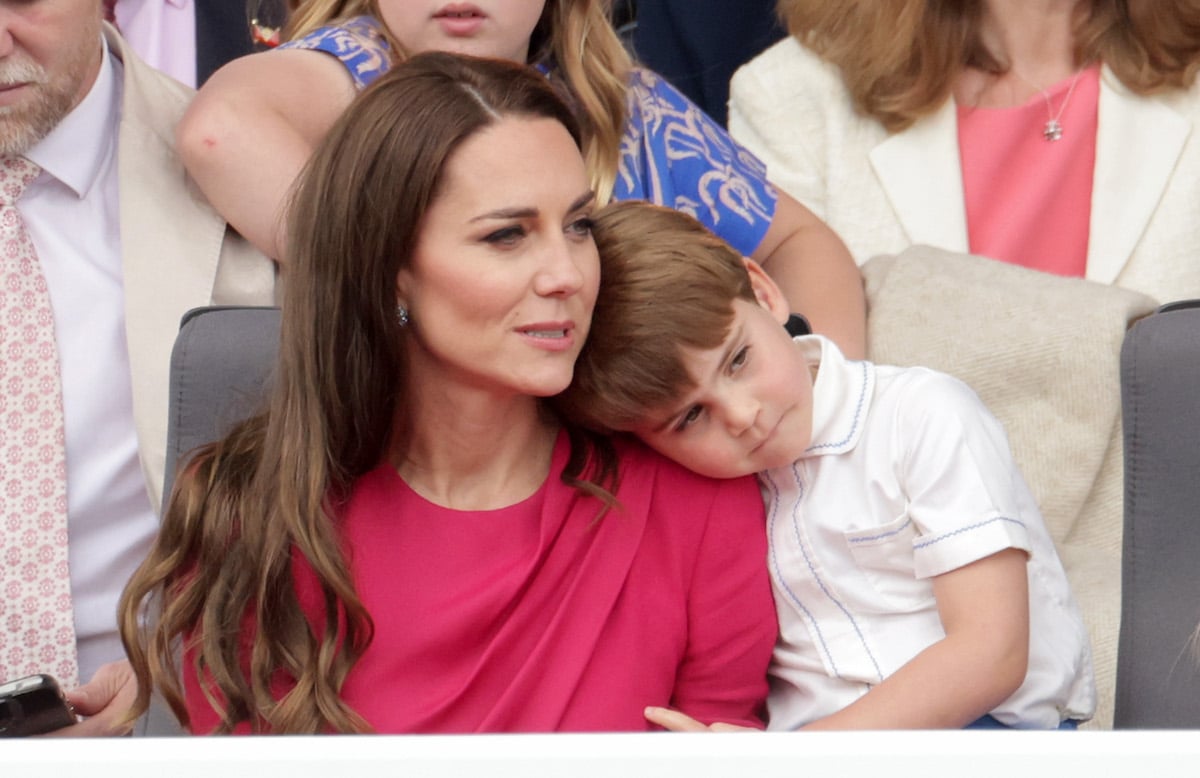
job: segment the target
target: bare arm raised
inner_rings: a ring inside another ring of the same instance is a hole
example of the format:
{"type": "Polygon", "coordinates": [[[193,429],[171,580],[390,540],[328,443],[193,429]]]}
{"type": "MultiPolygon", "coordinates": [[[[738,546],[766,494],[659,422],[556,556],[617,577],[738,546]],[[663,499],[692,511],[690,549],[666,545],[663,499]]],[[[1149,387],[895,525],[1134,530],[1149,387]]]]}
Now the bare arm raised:
{"type": "Polygon", "coordinates": [[[273,50],[236,59],[219,70],[202,87],[177,128],[177,142],[188,171],[220,214],[256,247],[280,262],[286,259],[284,208],[293,182],[317,144],[357,94],[346,67],[325,53],[305,50],[273,50]]]}

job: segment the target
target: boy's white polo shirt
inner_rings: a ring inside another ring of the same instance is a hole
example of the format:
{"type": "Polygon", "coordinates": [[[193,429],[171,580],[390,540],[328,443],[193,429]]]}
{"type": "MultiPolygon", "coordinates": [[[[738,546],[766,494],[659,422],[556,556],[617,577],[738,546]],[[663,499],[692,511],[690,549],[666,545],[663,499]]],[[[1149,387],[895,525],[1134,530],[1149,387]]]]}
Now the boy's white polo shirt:
{"type": "Polygon", "coordinates": [[[820,365],[813,392],[813,441],[803,457],[791,466],[759,474],[768,506],[769,562],[781,632],[772,668],[769,729],[792,729],[844,708],[943,635],[930,578],[1014,546],[1030,552],[1029,575],[1031,634],[1029,670],[1024,685],[990,714],[1008,726],[1055,729],[1063,719],[1087,720],[1094,713],[1095,693],[1087,631],[1038,508],[1012,458],[1004,430],[969,387],[953,377],[923,368],[899,368],[846,360],[834,344],[819,335],[794,339],[810,361],[820,365]]]}

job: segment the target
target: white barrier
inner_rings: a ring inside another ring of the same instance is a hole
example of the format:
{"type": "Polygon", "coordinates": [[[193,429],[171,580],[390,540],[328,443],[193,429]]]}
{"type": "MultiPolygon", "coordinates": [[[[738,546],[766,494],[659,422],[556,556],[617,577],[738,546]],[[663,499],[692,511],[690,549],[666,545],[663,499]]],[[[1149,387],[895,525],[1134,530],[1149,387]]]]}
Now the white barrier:
{"type": "Polygon", "coordinates": [[[1151,778],[1200,775],[1200,731],[1047,732],[976,731],[928,732],[815,733],[532,735],[166,738],[0,740],[0,776],[111,778],[367,778],[382,776],[521,778],[633,778],[637,777],[838,778],[845,776],[1012,778],[1091,776],[1133,776],[1151,778]]]}

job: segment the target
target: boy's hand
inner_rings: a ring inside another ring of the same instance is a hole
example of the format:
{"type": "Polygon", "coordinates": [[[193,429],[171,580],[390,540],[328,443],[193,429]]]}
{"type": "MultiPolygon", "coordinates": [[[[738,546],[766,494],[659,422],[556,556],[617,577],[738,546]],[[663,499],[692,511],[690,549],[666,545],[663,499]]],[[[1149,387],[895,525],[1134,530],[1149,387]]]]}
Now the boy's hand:
{"type": "Polygon", "coordinates": [[[644,715],[647,720],[662,727],[668,731],[679,732],[707,731],[716,732],[754,732],[761,731],[753,728],[719,722],[707,726],[681,712],[661,707],[650,706],[645,709],[644,715]]]}

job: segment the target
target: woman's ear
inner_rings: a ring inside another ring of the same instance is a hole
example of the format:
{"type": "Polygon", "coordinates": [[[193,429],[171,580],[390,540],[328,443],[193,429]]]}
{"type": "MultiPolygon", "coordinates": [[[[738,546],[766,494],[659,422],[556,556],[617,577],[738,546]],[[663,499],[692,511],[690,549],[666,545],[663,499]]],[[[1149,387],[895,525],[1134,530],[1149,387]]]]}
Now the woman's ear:
{"type": "Polygon", "coordinates": [[[413,284],[412,274],[408,268],[404,267],[398,271],[395,284],[395,292],[397,299],[397,303],[407,305],[409,302],[413,284]]]}
{"type": "Polygon", "coordinates": [[[786,322],[791,312],[788,304],[781,290],[758,263],[748,257],[743,257],[743,263],[750,278],[751,287],[759,304],[770,312],[775,319],[781,324],[786,322]]]}

